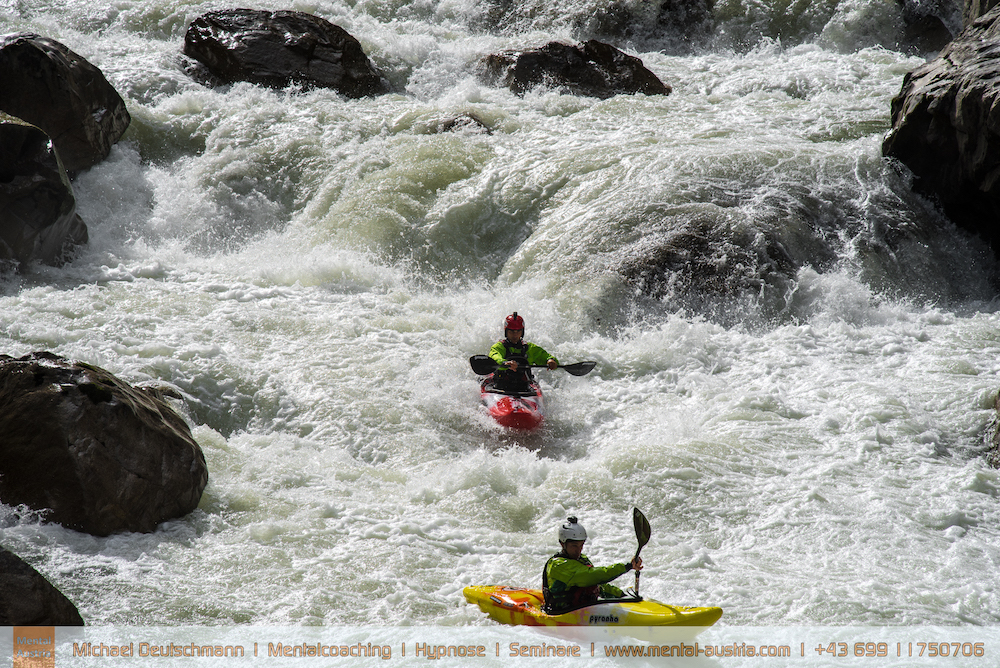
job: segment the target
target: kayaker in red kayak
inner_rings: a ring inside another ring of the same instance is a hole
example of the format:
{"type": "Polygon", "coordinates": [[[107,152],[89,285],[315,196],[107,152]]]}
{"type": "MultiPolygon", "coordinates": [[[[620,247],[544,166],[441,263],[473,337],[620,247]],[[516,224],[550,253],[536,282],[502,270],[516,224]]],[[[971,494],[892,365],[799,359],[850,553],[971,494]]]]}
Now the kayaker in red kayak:
{"type": "Polygon", "coordinates": [[[530,365],[546,365],[551,371],[559,367],[557,359],[535,344],[523,341],[524,329],[524,319],[515,312],[505,318],[504,325],[504,338],[495,343],[487,355],[501,367],[494,373],[493,384],[500,390],[517,390],[527,387],[530,376],[530,365]],[[526,363],[526,367],[519,371],[519,367],[526,363]]]}
{"type": "Polygon", "coordinates": [[[585,528],[578,521],[576,517],[570,517],[559,528],[558,537],[562,550],[548,560],[543,570],[542,585],[545,613],[557,614],[595,603],[602,598],[620,598],[626,596],[622,590],[608,583],[630,570],[642,571],[642,558],[636,555],[631,562],[614,564],[606,567],[595,567],[582,552],[587,536],[585,528]]]}

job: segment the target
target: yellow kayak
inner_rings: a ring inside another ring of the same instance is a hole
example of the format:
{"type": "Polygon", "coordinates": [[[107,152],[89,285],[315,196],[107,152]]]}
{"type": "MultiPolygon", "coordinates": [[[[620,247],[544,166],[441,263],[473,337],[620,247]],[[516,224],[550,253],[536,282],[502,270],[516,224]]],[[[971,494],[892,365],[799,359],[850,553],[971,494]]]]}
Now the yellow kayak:
{"type": "Polygon", "coordinates": [[[721,618],[723,611],[720,607],[690,607],[669,605],[646,599],[612,599],[557,615],[551,615],[542,611],[543,597],[540,590],[502,586],[473,586],[464,588],[463,592],[467,602],[476,604],[493,619],[504,624],[538,626],[597,626],[606,627],[653,626],[657,627],[668,626],[709,627],[721,618]]]}

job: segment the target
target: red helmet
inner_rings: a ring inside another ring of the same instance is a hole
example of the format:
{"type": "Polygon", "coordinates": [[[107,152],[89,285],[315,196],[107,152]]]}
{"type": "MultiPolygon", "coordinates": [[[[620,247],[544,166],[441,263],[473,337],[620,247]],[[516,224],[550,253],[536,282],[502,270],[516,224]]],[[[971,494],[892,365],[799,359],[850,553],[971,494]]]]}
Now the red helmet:
{"type": "Polygon", "coordinates": [[[517,314],[517,312],[514,312],[505,318],[504,325],[504,331],[510,329],[524,331],[524,321],[522,317],[517,314]]]}

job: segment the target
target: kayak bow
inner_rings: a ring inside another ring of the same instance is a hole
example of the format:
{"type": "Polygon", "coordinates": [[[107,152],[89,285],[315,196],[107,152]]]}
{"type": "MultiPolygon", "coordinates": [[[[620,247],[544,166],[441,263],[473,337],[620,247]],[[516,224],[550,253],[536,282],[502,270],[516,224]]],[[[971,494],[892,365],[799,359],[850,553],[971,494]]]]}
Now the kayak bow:
{"type": "Polygon", "coordinates": [[[547,626],[584,626],[615,627],[654,626],[709,627],[721,618],[723,611],[720,607],[693,607],[669,605],[652,600],[628,598],[610,599],[561,614],[551,615],[542,611],[543,599],[541,590],[500,586],[471,586],[464,588],[463,593],[468,602],[476,604],[495,621],[510,625],[547,626]]]}
{"type": "Polygon", "coordinates": [[[492,374],[481,381],[481,400],[491,417],[499,424],[505,427],[518,430],[529,431],[539,428],[544,420],[544,406],[541,389],[536,382],[530,382],[526,391],[502,391],[492,385],[492,374]]]}

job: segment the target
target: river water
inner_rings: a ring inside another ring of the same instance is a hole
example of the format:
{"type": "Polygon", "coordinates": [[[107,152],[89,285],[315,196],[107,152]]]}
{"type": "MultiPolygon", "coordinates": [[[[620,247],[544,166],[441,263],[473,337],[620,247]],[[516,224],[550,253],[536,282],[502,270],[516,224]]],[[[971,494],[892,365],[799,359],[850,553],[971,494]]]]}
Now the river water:
{"type": "Polygon", "coordinates": [[[540,89],[520,97],[478,81],[474,63],[488,52],[590,36],[600,4],[589,0],[487,4],[463,0],[256,1],[256,8],[304,10],[327,18],[356,35],[397,91],[374,99],[347,100],[330,91],[270,90],[246,84],[207,89],[187,75],[179,50],[189,21],[226,3],[189,0],[0,0],[1,31],[34,31],[61,41],[99,67],[127,101],[133,124],[107,161],[78,176],[74,186],[92,242],[63,268],[34,267],[0,285],[0,352],[16,356],[43,349],[98,365],[133,383],[155,381],[176,387],[211,476],[199,509],[150,533],[95,538],[51,525],[26,510],[0,505],[0,540],[58,585],[93,626],[375,625],[485,626],[492,623],[461,597],[467,584],[537,585],[560,520],[575,513],[589,530],[588,555],[597,563],[625,560],[634,549],[631,507],[641,507],[652,524],[642,593],[674,604],[723,606],[723,625],[979,626],[1000,624],[1000,475],[983,461],[1000,379],[1000,320],[989,254],[910,192],[907,173],[880,158],[892,97],[923,57],[896,48],[903,25],[895,2],[717,3],[719,28],[698,38],[660,28],[635,1],[636,27],[615,41],[674,88],[670,97],[620,96],[598,101],[540,89]],[[503,434],[482,414],[468,356],[487,351],[514,309],[526,318],[526,336],[567,362],[597,360],[587,377],[540,370],[549,418],[540,435],[503,434]],[[696,241],[694,257],[645,284],[626,272],[651,246],[685,236],[696,241]],[[490,129],[438,132],[439,124],[471,114],[490,129]]]}

